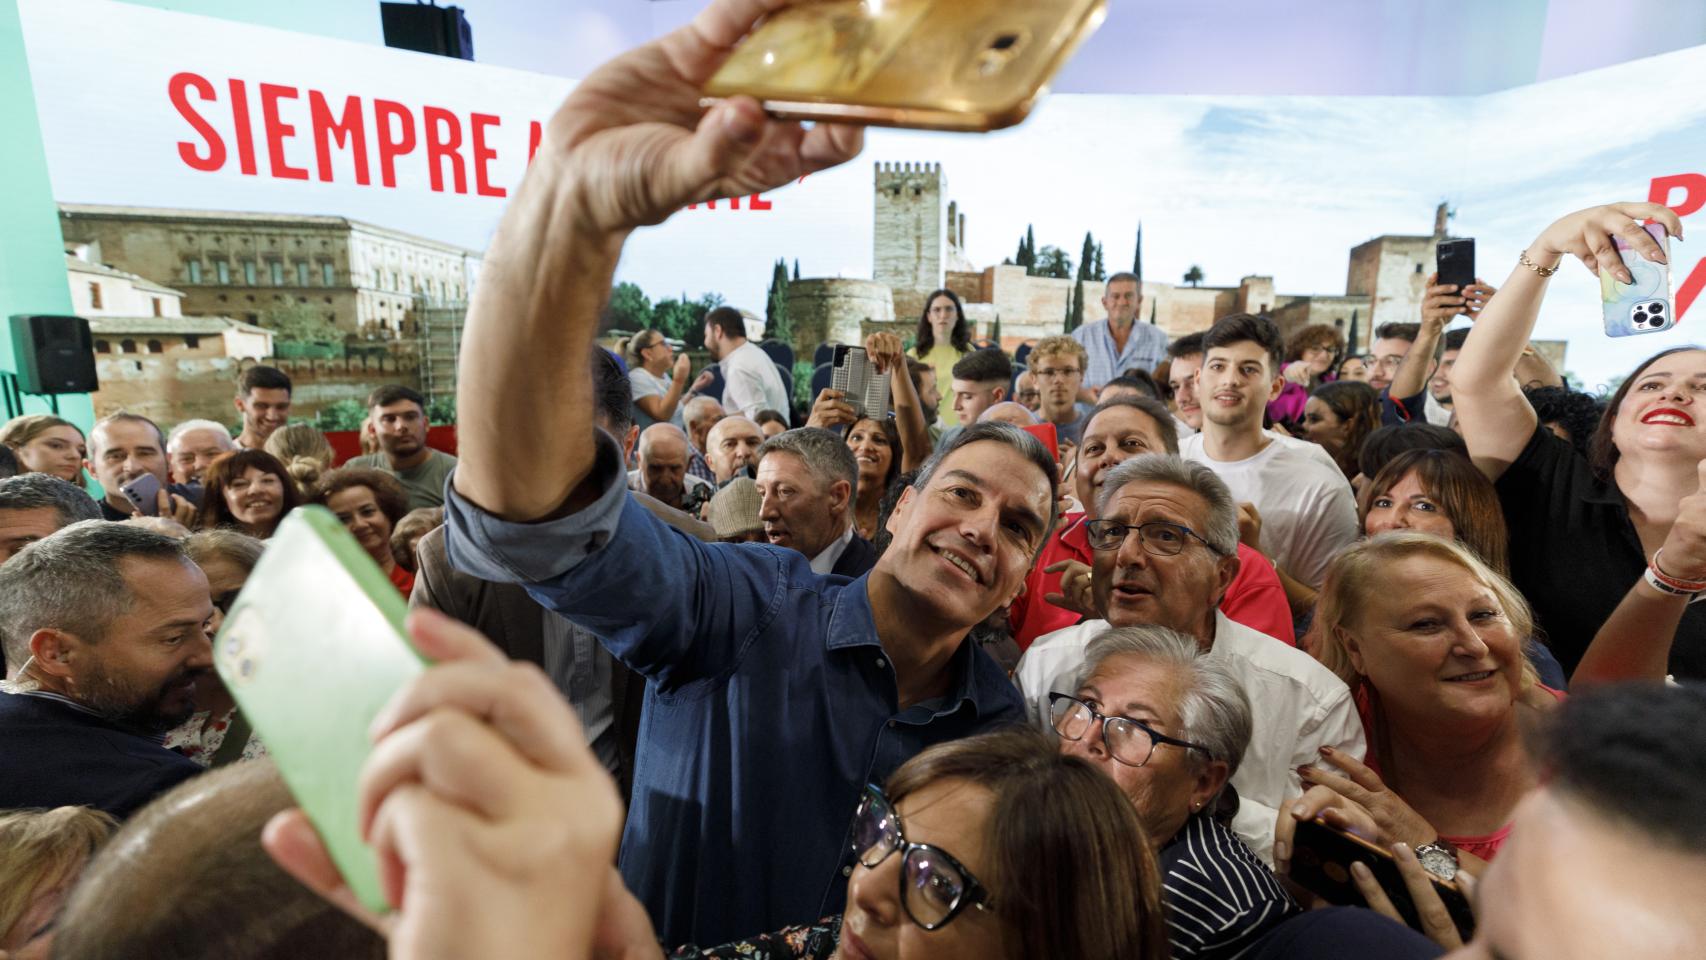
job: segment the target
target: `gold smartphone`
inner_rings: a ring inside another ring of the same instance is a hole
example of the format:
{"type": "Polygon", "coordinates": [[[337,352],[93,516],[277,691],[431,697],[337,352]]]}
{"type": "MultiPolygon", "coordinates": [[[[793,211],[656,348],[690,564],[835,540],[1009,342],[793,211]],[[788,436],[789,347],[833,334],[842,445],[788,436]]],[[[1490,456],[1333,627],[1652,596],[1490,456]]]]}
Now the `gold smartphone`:
{"type": "Polygon", "coordinates": [[[991,131],[1021,123],[1069,57],[1106,17],[1106,0],[823,0],[790,6],[766,18],[736,49],[703,90],[706,105],[736,95],[753,96],[774,116],[789,119],[854,122],[868,125],[956,131],[991,131]]]}

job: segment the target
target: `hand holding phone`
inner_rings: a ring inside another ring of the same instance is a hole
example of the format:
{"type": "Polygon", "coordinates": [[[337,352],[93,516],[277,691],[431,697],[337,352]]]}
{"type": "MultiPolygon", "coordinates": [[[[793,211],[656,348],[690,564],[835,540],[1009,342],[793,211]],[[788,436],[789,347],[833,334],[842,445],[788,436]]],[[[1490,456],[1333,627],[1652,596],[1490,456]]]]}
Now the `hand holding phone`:
{"type": "Polygon", "coordinates": [[[774,116],[793,119],[854,121],[862,124],[962,131],[988,131],[1017,124],[1027,116],[1051,79],[1105,17],[1107,0],[888,0],[829,0],[786,7],[770,16],[740,44],[704,88],[706,103],[741,95],[755,97],[774,116]]]}
{"type": "Polygon", "coordinates": [[[1440,240],[1436,248],[1436,264],[1437,284],[1454,286],[1458,292],[1476,282],[1475,241],[1472,237],[1440,240]]]}
{"type": "Polygon", "coordinates": [[[157,477],[151,473],[146,473],[120,488],[122,492],[134,505],[141,515],[152,517],[160,514],[159,495],[161,491],[161,485],[157,477]]]}
{"type": "MultiPolygon", "coordinates": [[[[1605,331],[1608,336],[1618,337],[1660,332],[1673,328],[1677,321],[1671,296],[1668,263],[1650,260],[1638,254],[1623,237],[1615,234],[1611,237],[1622,264],[1630,279],[1626,282],[1613,274],[1611,265],[1600,264],[1599,277],[1601,286],[1605,331]]],[[[1649,223],[1643,228],[1668,256],[1668,236],[1662,223],[1649,223]]]]}
{"type": "Polygon", "coordinates": [[[1426,874],[1428,894],[1414,895],[1409,884],[1420,879],[1404,875],[1394,854],[1357,835],[1335,828],[1319,817],[1297,823],[1293,836],[1288,875],[1294,882],[1330,903],[1341,905],[1361,905],[1367,901],[1358,883],[1356,865],[1360,864],[1385,895],[1388,905],[1406,925],[1426,934],[1421,907],[1433,908],[1432,897],[1437,897],[1463,941],[1473,937],[1476,916],[1467,897],[1455,883],[1426,874]]]}
{"type": "Polygon", "coordinates": [[[879,373],[864,348],[839,344],[833,354],[831,387],[840,393],[843,401],[852,407],[856,418],[886,419],[890,409],[890,383],[887,376],[879,373]]]}

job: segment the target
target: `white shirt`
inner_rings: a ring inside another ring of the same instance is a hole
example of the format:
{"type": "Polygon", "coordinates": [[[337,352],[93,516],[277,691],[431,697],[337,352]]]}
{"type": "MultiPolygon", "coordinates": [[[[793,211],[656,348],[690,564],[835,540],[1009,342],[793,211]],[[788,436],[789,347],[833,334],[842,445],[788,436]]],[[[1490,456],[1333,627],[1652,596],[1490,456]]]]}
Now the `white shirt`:
{"type": "Polygon", "coordinates": [[[824,548],[821,552],[810,560],[810,566],[814,573],[825,575],[832,573],[835,565],[850,543],[854,532],[853,527],[850,523],[843,535],[824,548]]]}
{"type": "Polygon", "coordinates": [[[1173,418],[1175,426],[1177,438],[1181,441],[1188,437],[1195,435],[1198,431],[1176,415],[1173,418]]]}
{"type": "Polygon", "coordinates": [[[1354,492],[1338,467],[1319,444],[1268,433],[1268,443],[1260,452],[1244,460],[1221,462],[1206,455],[1202,433],[1180,441],[1180,456],[1209,466],[1228,486],[1235,500],[1252,502],[1262,517],[1260,550],[1294,578],[1311,587],[1320,587],[1330,561],[1359,538],[1354,492]]]}
{"type": "MultiPolygon", "coordinates": [[[[1320,746],[1330,746],[1360,760],[1367,754],[1363,728],[1351,692],[1338,677],[1304,651],[1227,618],[1217,610],[1213,654],[1235,659],[1235,672],[1252,707],[1252,736],[1232,782],[1241,802],[1231,827],[1242,840],[1271,866],[1274,828],[1280,807],[1304,793],[1296,768],[1304,764],[1321,765],[1320,746]]],[[[1049,692],[1074,693],[1089,642],[1111,628],[1103,619],[1055,631],[1032,642],[1014,672],[1033,722],[1045,729],[1050,728],[1049,692]]]]}
{"type": "Polygon", "coordinates": [[[722,405],[727,415],[741,414],[753,419],[761,410],[772,409],[787,416],[791,408],[784,384],[774,362],[759,346],[749,340],[721,359],[720,364],[725,383],[722,405]]]}

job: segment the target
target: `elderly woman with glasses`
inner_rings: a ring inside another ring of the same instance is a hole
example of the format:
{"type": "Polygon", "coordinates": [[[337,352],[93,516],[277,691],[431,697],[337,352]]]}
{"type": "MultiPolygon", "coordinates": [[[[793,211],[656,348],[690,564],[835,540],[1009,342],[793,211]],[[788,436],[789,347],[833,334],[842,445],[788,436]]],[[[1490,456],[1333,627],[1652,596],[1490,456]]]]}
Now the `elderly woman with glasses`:
{"type": "Polygon", "coordinates": [[[1086,759],[1108,775],[1131,802],[1159,856],[1173,958],[1227,958],[1240,956],[1279,922],[1299,909],[1264,863],[1225,823],[1238,801],[1227,785],[1242,759],[1252,731],[1251,705],[1226,658],[1204,651],[1193,638],[1161,626],[1142,626],[1113,629],[1093,641],[1074,693],[1050,693],[1051,721],[1063,754],[1086,759]]]}

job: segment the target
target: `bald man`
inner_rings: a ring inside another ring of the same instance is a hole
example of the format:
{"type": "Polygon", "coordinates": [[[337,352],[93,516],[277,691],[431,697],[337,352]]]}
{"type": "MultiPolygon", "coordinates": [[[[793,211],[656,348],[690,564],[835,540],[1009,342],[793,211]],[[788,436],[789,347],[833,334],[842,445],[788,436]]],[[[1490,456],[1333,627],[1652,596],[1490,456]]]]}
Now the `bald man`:
{"type": "Polygon", "coordinates": [[[688,473],[708,483],[714,483],[716,478],[705,458],[709,430],[726,415],[719,402],[712,398],[703,396],[693,396],[682,407],[683,422],[690,442],[688,473]]]}
{"type": "Polygon", "coordinates": [[[718,421],[707,434],[705,455],[716,477],[717,487],[721,486],[738,476],[750,476],[757,459],[757,451],[766,439],[757,424],[743,416],[733,415],[718,421]]]}
{"type": "Polygon", "coordinates": [[[1028,408],[1017,402],[1005,401],[990,406],[978,417],[979,422],[995,421],[1008,423],[1022,427],[1031,426],[1037,424],[1037,419],[1028,408]]]}
{"type": "Polygon", "coordinates": [[[1041,407],[1041,392],[1035,376],[1027,370],[1020,373],[1015,383],[1014,398],[1028,410],[1035,413],[1041,407]]]}
{"type": "Polygon", "coordinates": [[[640,435],[638,445],[638,469],[629,472],[629,489],[643,492],[671,507],[691,513],[715,492],[712,484],[688,473],[689,447],[686,434],[671,423],[661,422],[648,427],[640,435]]]}

